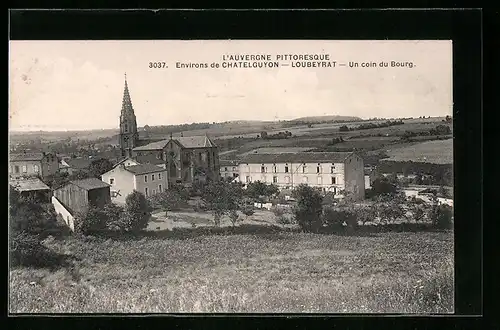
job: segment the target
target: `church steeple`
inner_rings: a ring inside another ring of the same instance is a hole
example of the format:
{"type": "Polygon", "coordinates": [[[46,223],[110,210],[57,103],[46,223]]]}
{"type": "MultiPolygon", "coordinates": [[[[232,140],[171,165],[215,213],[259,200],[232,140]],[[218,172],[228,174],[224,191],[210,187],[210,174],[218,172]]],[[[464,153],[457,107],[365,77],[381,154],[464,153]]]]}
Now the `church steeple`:
{"type": "Polygon", "coordinates": [[[120,118],[120,145],[122,156],[127,157],[132,156],[132,149],[137,146],[138,140],[138,136],[136,118],[132,104],[129,90],[128,86],[126,72],[125,75],[125,82],[121,113],[120,118]]]}
{"type": "Polygon", "coordinates": [[[125,113],[130,112],[134,112],[130,96],[130,93],[128,88],[127,77],[126,72],[125,75],[125,84],[123,97],[122,104],[122,115],[125,113]]]}

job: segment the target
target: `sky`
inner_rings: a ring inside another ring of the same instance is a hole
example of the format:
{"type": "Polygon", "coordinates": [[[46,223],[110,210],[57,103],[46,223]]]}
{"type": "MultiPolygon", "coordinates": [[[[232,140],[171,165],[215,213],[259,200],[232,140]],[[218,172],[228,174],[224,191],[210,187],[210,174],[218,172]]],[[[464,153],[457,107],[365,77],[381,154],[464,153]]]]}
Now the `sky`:
{"type": "Polygon", "coordinates": [[[386,118],[452,115],[452,41],[388,41],[274,40],[213,40],[209,41],[153,40],[133,41],[9,41],[9,129],[14,131],[108,129],[118,128],[123,94],[125,71],[138,126],[170,125],[197,122],[217,122],[235,120],[286,120],[306,116],[339,115],[365,118],[382,117],[386,118]],[[291,67],[293,63],[305,61],[279,61],[290,65],[276,68],[210,68],[210,64],[223,62],[222,55],[270,54],[274,63],[277,54],[329,54],[330,62],[337,61],[336,68],[305,68],[291,67]],[[349,67],[348,62],[374,62],[378,65],[381,61],[388,62],[389,67],[349,67]],[[176,68],[176,63],[207,63],[209,68],[176,68]],[[412,62],[414,67],[391,68],[391,61],[412,62]],[[149,68],[149,62],[165,62],[168,68],[149,68]],[[347,64],[340,68],[339,63],[347,64]]]}

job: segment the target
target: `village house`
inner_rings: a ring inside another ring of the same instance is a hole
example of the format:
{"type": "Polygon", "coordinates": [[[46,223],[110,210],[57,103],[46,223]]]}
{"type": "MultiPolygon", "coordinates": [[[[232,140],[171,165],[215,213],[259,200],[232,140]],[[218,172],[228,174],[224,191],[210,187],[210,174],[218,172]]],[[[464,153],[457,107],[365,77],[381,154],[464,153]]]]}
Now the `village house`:
{"type": "Polygon", "coordinates": [[[303,152],[301,153],[261,154],[250,154],[243,157],[239,165],[239,177],[241,182],[245,184],[257,181],[276,185],[281,189],[295,189],[299,184],[304,184],[337,194],[342,191],[350,192],[353,197],[359,200],[364,199],[365,185],[363,159],[353,152],[303,152]]]}
{"type": "Polygon", "coordinates": [[[127,196],[135,190],[141,192],[146,196],[150,196],[164,191],[168,186],[167,170],[163,168],[152,164],[140,164],[130,159],[126,159],[111,170],[102,175],[102,180],[110,185],[111,189],[111,198],[114,203],[121,204],[125,204],[127,196]]]}
{"type": "Polygon", "coordinates": [[[10,154],[9,163],[9,173],[12,178],[25,177],[41,177],[42,179],[54,174],[59,170],[59,164],[58,157],[53,153],[47,153],[43,152],[37,153],[28,153],[25,152],[21,153],[16,153],[10,154]]]}
{"type": "Polygon", "coordinates": [[[22,177],[18,178],[11,178],[9,183],[13,188],[19,192],[22,197],[31,198],[40,203],[50,203],[52,194],[50,187],[46,185],[43,181],[36,177],[22,177]]]}
{"type": "Polygon", "coordinates": [[[219,170],[221,178],[226,178],[230,177],[231,178],[235,178],[239,176],[239,173],[238,168],[239,162],[235,160],[220,160],[220,167],[219,165],[220,170],[219,170]]]}
{"type": "Polygon", "coordinates": [[[203,136],[175,137],[171,136],[170,139],[155,142],[142,146],[133,149],[133,158],[137,161],[142,164],[148,163],[164,167],[167,171],[168,177],[168,182],[172,184],[178,183],[191,185],[196,180],[204,181],[208,179],[217,179],[219,172],[219,161],[218,148],[212,140],[207,136],[203,136]]]}
{"type": "Polygon", "coordinates": [[[64,158],[66,159],[61,159],[60,164],[60,172],[67,173],[70,175],[80,172],[88,173],[90,169],[90,165],[92,161],[92,159],[86,158],[64,158]]]}

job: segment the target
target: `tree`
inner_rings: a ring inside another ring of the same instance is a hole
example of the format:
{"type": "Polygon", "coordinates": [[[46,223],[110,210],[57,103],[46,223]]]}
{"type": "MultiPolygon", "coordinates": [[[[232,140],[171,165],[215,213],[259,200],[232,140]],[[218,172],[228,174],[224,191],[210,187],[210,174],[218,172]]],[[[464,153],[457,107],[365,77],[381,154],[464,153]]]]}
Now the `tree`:
{"type": "Polygon", "coordinates": [[[297,200],[297,204],[294,210],[295,217],[297,222],[302,229],[306,231],[318,231],[321,226],[322,204],[323,199],[319,191],[305,184],[301,184],[293,192],[293,197],[297,200]]]}
{"type": "Polygon", "coordinates": [[[75,227],[75,231],[77,234],[88,235],[93,235],[101,233],[107,229],[108,224],[106,215],[103,210],[95,207],[90,206],[85,211],[79,212],[76,216],[75,227]]]}
{"type": "Polygon", "coordinates": [[[229,218],[231,222],[233,227],[235,227],[235,224],[240,220],[241,220],[237,211],[238,210],[232,210],[230,211],[229,212],[229,218]]]}
{"type": "Polygon", "coordinates": [[[390,223],[405,217],[406,212],[403,207],[405,203],[405,197],[401,194],[396,195],[381,195],[376,197],[375,202],[372,207],[374,210],[376,215],[383,224],[390,223]]]}
{"type": "Polygon", "coordinates": [[[348,131],[349,131],[349,128],[345,125],[343,125],[339,127],[339,131],[343,132],[348,131]]]}
{"type": "Polygon", "coordinates": [[[379,195],[390,194],[395,194],[397,190],[397,186],[393,183],[391,183],[390,179],[386,178],[378,178],[373,181],[372,186],[372,192],[375,196],[379,195]]]}
{"type": "Polygon", "coordinates": [[[69,176],[67,172],[61,172],[59,171],[49,176],[44,180],[46,184],[52,188],[52,189],[56,189],[63,186],[70,181],[69,176]]]}
{"type": "Polygon", "coordinates": [[[169,189],[160,193],[154,194],[156,195],[151,196],[150,201],[152,208],[160,208],[165,211],[165,216],[168,216],[168,212],[178,210],[182,206],[186,199],[180,191],[173,189],[169,189]]]}
{"type": "Polygon", "coordinates": [[[134,191],[126,197],[126,202],[123,219],[121,226],[122,230],[128,231],[132,231],[136,232],[146,228],[150,219],[151,215],[151,207],[145,196],[141,193],[137,191],[134,191]]]}
{"type": "Polygon", "coordinates": [[[105,173],[109,171],[113,168],[113,165],[108,159],[104,158],[94,159],[90,164],[89,169],[90,175],[94,177],[99,178],[105,173]]]}
{"type": "Polygon", "coordinates": [[[438,195],[444,198],[449,198],[450,196],[449,192],[448,191],[444,186],[440,186],[438,191],[438,195]]]}
{"type": "Polygon", "coordinates": [[[241,210],[241,211],[246,217],[248,220],[248,217],[253,215],[255,213],[254,208],[248,205],[244,205],[241,210]]]}
{"type": "Polygon", "coordinates": [[[220,180],[211,182],[206,186],[202,194],[202,199],[208,209],[210,209],[214,217],[214,223],[216,226],[220,226],[220,221],[223,215],[229,212],[239,210],[243,195],[243,190],[241,185],[237,183],[228,183],[220,180]]]}
{"type": "Polygon", "coordinates": [[[278,193],[279,189],[276,185],[272,184],[269,185],[264,183],[260,181],[254,181],[256,182],[249,183],[245,192],[247,196],[251,197],[252,198],[257,199],[261,197],[270,197],[278,193]]]}

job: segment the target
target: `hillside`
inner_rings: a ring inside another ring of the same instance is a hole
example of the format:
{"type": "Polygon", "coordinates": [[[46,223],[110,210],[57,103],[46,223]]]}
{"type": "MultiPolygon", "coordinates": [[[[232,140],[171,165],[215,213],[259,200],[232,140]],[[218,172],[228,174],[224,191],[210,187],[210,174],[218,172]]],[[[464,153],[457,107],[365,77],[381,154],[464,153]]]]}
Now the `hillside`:
{"type": "Polygon", "coordinates": [[[328,115],[324,115],[326,116],[318,116],[302,117],[291,120],[289,121],[292,122],[308,122],[312,123],[316,122],[337,121],[361,121],[362,119],[358,117],[350,116],[328,115]]]}

